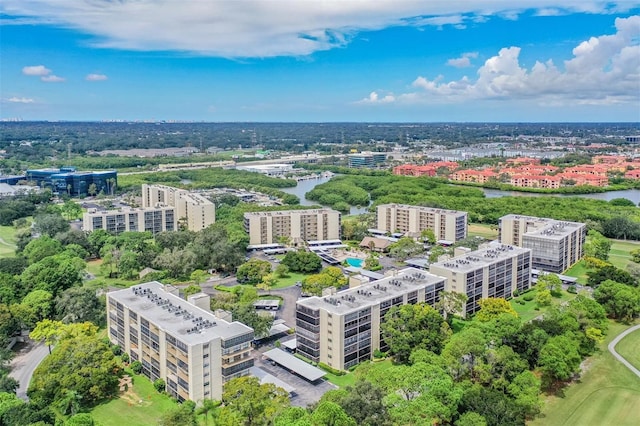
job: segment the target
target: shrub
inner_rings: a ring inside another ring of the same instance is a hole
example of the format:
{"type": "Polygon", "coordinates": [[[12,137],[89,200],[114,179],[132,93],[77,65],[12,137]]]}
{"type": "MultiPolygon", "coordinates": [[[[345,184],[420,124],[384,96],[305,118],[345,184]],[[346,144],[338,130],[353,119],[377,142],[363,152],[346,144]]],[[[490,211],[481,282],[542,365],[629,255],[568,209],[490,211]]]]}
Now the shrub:
{"type": "Polygon", "coordinates": [[[121,358],[124,363],[128,363],[130,360],[129,354],[125,352],[123,352],[121,358]]]}
{"type": "Polygon", "coordinates": [[[137,360],[132,363],[131,364],[130,366],[132,370],[135,374],[140,374],[142,370],[142,363],[139,361],[137,360]]]}
{"type": "Polygon", "coordinates": [[[165,391],[166,386],[165,381],[161,378],[157,378],[153,383],[154,388],[159,392],[161,393],[165,391]]]}
{"type": "Polygon", "coordinates": [[[526,301],[532,301],[534,299],[534,295],[532,294],[525,294],[527,295],[523,296],[523,300],[526,301]]]}
{"type": "Polygon", "coordinates": [[[577,289],[575,285],[571,285],[567,288],[567,292],[573,294],[577,294],[577,289]]]}
{"type": "Polygon", "coordinates": [[[515,297],[518,297],[520,295],[520,291],[519,290],[515,290],[513,293],[514,298],[515,297]]]}
{"type": "Polygon", "coordinates": [[[321,362],[319,362],[318,365],[318,367],[332,374],[339,376],[346,374],[344,371],[335,369],[321,362]]]}
{"type": "Polygon", "coordinates": [[[118,356],[122,354],[122,348],[118,345],[114,345],[111,347],[112,353],[116,356],[118,356]]]}
{"type": "Polygon", "coordinates": [[[374,358],[385,358],[387,354],[384,352],[378,349],[376,349],[373,353],[374,358]]]}

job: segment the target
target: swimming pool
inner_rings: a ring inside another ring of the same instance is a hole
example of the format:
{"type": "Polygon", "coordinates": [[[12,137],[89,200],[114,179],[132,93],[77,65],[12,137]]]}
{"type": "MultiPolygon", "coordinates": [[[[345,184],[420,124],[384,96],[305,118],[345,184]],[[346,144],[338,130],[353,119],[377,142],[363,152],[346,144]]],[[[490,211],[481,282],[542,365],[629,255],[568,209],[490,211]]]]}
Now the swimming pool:
{"type": "Polygon", "coordinates": [[[346,258],[346,262],[351,266],[354,267],[361,268],[364,261],[362,259],[354,258],[346,258]]]}

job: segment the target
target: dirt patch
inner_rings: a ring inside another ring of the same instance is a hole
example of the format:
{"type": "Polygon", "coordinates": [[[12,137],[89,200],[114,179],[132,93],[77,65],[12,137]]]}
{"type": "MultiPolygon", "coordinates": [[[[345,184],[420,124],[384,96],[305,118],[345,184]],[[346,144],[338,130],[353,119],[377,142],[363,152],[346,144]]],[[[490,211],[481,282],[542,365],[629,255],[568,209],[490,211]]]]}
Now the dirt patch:
{"type": "Polygon", "coordinates": [[[129,406],[136,406],[140,407],[152,405],[150,400],[146,400],[142,398],[130,388],[130,389],[120,394],[120,398],[127,402],[129,406]]]}

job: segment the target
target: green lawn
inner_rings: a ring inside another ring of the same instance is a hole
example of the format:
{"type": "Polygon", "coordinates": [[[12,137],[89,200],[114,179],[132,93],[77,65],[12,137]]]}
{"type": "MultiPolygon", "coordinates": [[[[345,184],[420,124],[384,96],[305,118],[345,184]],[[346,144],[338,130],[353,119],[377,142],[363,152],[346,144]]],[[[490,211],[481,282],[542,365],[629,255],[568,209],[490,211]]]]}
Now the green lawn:
{"type": "Polygon", "coordinates": [[[586,285],[588,279],[587,274],[588,269],[585,264],[584,260],[580,260],[579,262],[574,265],[562,274],[577,278],[577,282],[583,285],[586,285]]]}
{"type": "Polygon", "coordinates": [[[473,223],[468,225],[468,236],[478,236],[492,240],[498,238],[498,229],[493,225],[473,223]]]}
{"type": "MultiPolygon", "coordinates": [[[[524,295],[514,298],[510,301],[511,305],[523,321],[529,321],[542,314],[547,310],[547,307],[542,307],[538,310],[534,309],[537,307],[535,300],[536,290],[534,289],[529,292],[525,295],[530,295],[534,297],[534,299],[530,301],[526,301],[523,299],[524,295]],[[524,301],[524,305],[515,302],[516,300],[520,300],[524,301]]],[[[577,295],[563,291],[559,298],[553,297],[552,300],[552,305],[557,305],[574,299],[577,295]]]]}
{"type": "Polygon", "coordinates": [[[15,248],[16,239],[15,235],[17,230],[12,226],[0,226],[0,257],[11,257],[15,255],[15,248]]]}
{"type": "Polygon", "coordinates": [[[590,358],[587,362],[580,380],[564,389],[559,396],[548,396],[545,401],[542,416],[534,421],[530,422],[528,426],[594,426],[605,425],[630,426],[638,424],[638,407],[640,403],[640,380],[622,364],[616,360],[607,350],[607,344],[618,334],[630,326],[611,322],[607,338],[600,346],[600,351],[590,358]]]}
{"type": "Polygon", "coordinates": [[[625,269],[627,265],[631,260],[630,251],[640,248],[640,242],[627,241],[621,240],[611,240],[612,244],[611,249],[609,255],[609,261],[615,266],[622,269],[625,269]]]}
{"type": "Polygon", "coordinates": [[[619,342],[616,346],[616,351],[621,355],[636,368],[640,369],[640,330],[637,330],[632,333],[628,335],[619,342]]]}
{"type": "Polygon", "coordinates": [[[106,426],[147,426],[156,424],[160,416],[164,413],[178,406],[169,396],[156,392],[151,381],[142,375],[133,376],[133,387],[118,398],[100,405],[93,409],[91,413],[96,423],[106,426]]]}
{"type": "Polygon", "coordinates": [[[85,286],[100,288],[109,286],[112,287],[118,287],[125,288],[138,283],[140,280],[128,280],[117,278],[110,278],[104,275],[101,269],[102,259],[98,259],[87,262],[86,271],[94,275],[97,279],[85,282],[85,286]]]}

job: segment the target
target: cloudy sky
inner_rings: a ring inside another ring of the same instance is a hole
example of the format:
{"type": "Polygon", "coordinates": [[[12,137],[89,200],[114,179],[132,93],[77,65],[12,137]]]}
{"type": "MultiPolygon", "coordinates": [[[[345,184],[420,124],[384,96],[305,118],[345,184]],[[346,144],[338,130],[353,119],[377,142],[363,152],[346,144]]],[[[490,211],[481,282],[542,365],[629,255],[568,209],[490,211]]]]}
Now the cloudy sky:
{"type": "Polygon", "coordinates": [[[19,118],[26,120],[114,120],[277,121],[431,121],[640,121],[640,1],[552,0],[87,0],[1,0],[0,7],[0,119],[19,118]]]}

